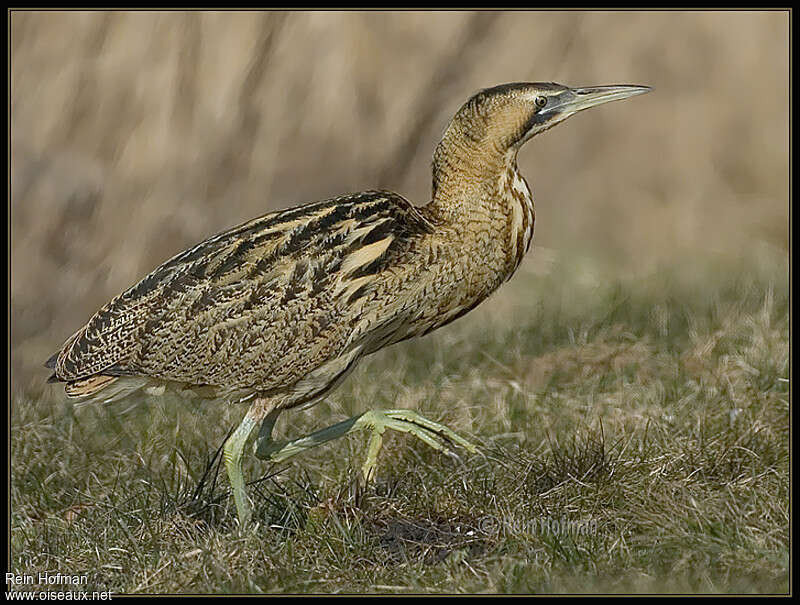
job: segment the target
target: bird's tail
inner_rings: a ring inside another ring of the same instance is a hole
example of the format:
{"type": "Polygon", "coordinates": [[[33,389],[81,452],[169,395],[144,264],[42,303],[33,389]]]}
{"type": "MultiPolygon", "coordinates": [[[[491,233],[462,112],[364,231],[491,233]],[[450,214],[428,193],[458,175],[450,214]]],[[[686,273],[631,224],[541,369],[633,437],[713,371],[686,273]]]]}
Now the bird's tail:
{"type": "Polygon", "coordinates": [[[65,386],[66,395],[71,398],[79,398],[91,396],[108,387],[112,384],[117,381],[119,377],[104,375],[100,374],[91,376],[90,377],[69,382],[65,386]]]}
{"type": "Polygon", "coordinates": [[[132,395],[149,385],[146,377],[112,376],[99,374],[76,381],[72,381],[65,385],[65,392],[70,399],[80,399],[75,403],[80,406],[93,403],[109,404],[132,395]]]}

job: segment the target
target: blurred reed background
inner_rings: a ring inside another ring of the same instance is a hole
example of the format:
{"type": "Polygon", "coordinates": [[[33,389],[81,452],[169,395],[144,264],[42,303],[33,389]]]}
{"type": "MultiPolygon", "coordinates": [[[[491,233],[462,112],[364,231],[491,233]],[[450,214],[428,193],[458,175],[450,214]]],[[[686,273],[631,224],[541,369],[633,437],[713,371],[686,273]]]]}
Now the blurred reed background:
{"type": "Polygon", "coordinates": [[[174,254],[216,232],[273,209],[362,189],[390,188],[423,205],[430,197],[430,156],[451,115],[475,90],[507,81],[555,81],[571,85],[634,83],[655,86],[653,94],[588,112],[533,141],[520,155],[520,164],[537,198],[536,246],[548,253],[525,259],[530,266],[553,254],[581,257],[603,266],[609,277],[641,274],[682,263],[689,272],[700,258],[740,260],[763,248],[779,260],[788,256],[789,144],[788,12],[288,12],[13,12],[11,18],[11,333],[13,388],[23,391],[47,378],[41,363],[101,305],[174,254]]]}

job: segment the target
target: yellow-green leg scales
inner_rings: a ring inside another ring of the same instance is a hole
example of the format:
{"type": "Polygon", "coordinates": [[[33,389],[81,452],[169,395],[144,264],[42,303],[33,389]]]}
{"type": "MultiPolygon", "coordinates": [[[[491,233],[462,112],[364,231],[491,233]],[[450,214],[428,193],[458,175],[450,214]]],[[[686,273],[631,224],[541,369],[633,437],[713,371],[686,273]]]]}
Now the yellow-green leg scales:
{"type": "Polygon", "coordinates": [[[458,445],[473,453],[478,452],[476,447],[447,427],[432,421],[411,410],[399,409],[395,410],[369,411],[301,438],[284,442],[272,441],[272,430],[282,409],[274,409],[265,415],[257,412],[261,406],[254,405],[245,417],[240,425],[227,441],[224,448],[224,456],[241,527],[248,525],[251,518],[251,508],[242,471],[242,455],[255,433],[255,429],[259,422],[259,416],[263,418],[254,449],[258,458],[275,462],[282,462],[305,451],[346,435],[355,430],[366,429],[371,431],[366,458],[362,468],[363,476],[368,483],[374,478],[378,455],[380,451],[385,430],[389,429],[412,434],[436,450],[449,451],[452,444],[458,445]]]}

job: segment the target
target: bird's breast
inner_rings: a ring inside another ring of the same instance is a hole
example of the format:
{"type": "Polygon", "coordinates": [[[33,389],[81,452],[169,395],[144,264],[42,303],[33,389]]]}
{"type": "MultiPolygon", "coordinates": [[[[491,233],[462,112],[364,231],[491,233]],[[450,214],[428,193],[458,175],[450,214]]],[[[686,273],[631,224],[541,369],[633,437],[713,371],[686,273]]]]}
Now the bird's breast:
{"type": "Polygon", "coordinates": [[[535,218],[533,196],[526,181],[514,166],[501,173],[498,185],[499,204],[505,210],[506,222],[505,252],[507,269],[509,278],[517,268],[530,247],[533,237],[535,218]]]}

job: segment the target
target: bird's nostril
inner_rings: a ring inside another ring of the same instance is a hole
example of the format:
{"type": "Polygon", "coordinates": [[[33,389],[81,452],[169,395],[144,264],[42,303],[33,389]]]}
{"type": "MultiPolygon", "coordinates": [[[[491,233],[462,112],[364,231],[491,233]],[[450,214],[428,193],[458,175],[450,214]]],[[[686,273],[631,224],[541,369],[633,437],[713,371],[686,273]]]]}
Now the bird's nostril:
{"type": "Polygon", "coordinates": [[[433,196],[426,207],[418,208],[399,195],[384,191],[370,191],[342,196],[270,213],[211,237],[167,261],[134,286],[108,303],[47,362],[70,397],[109,402],[143,389],[147,396],[162,396],[167,388],[192,397],[253,401],[241,424],[226,440],[222,452],[241,526],[249,524],[251,512],[241,461],[258,428],[255,454],[276,463],[362,428],[373,431],[362,476],[371,481],[385,428],[412,434],[440,452],[455,444],[473,453],[477,448],[453,431],[410,410],[369,411],[289,442],[273,442],[271,432],[282,410],[315,404],[335,388],[365,356],[393,343],[429,333],[467,313],[484,300],[516,271],[533,240],[535,213],[530,189],[516,167],[516,149],[538,132],[542,132],[582,109],[648,91],[645,87],[618,86],[571,89],[557,84],[510,83],[482,91],[465,104],[452,121],[434,154],[433,196]],[[538,110],[526,102],[533,96],[538,110]]]}

